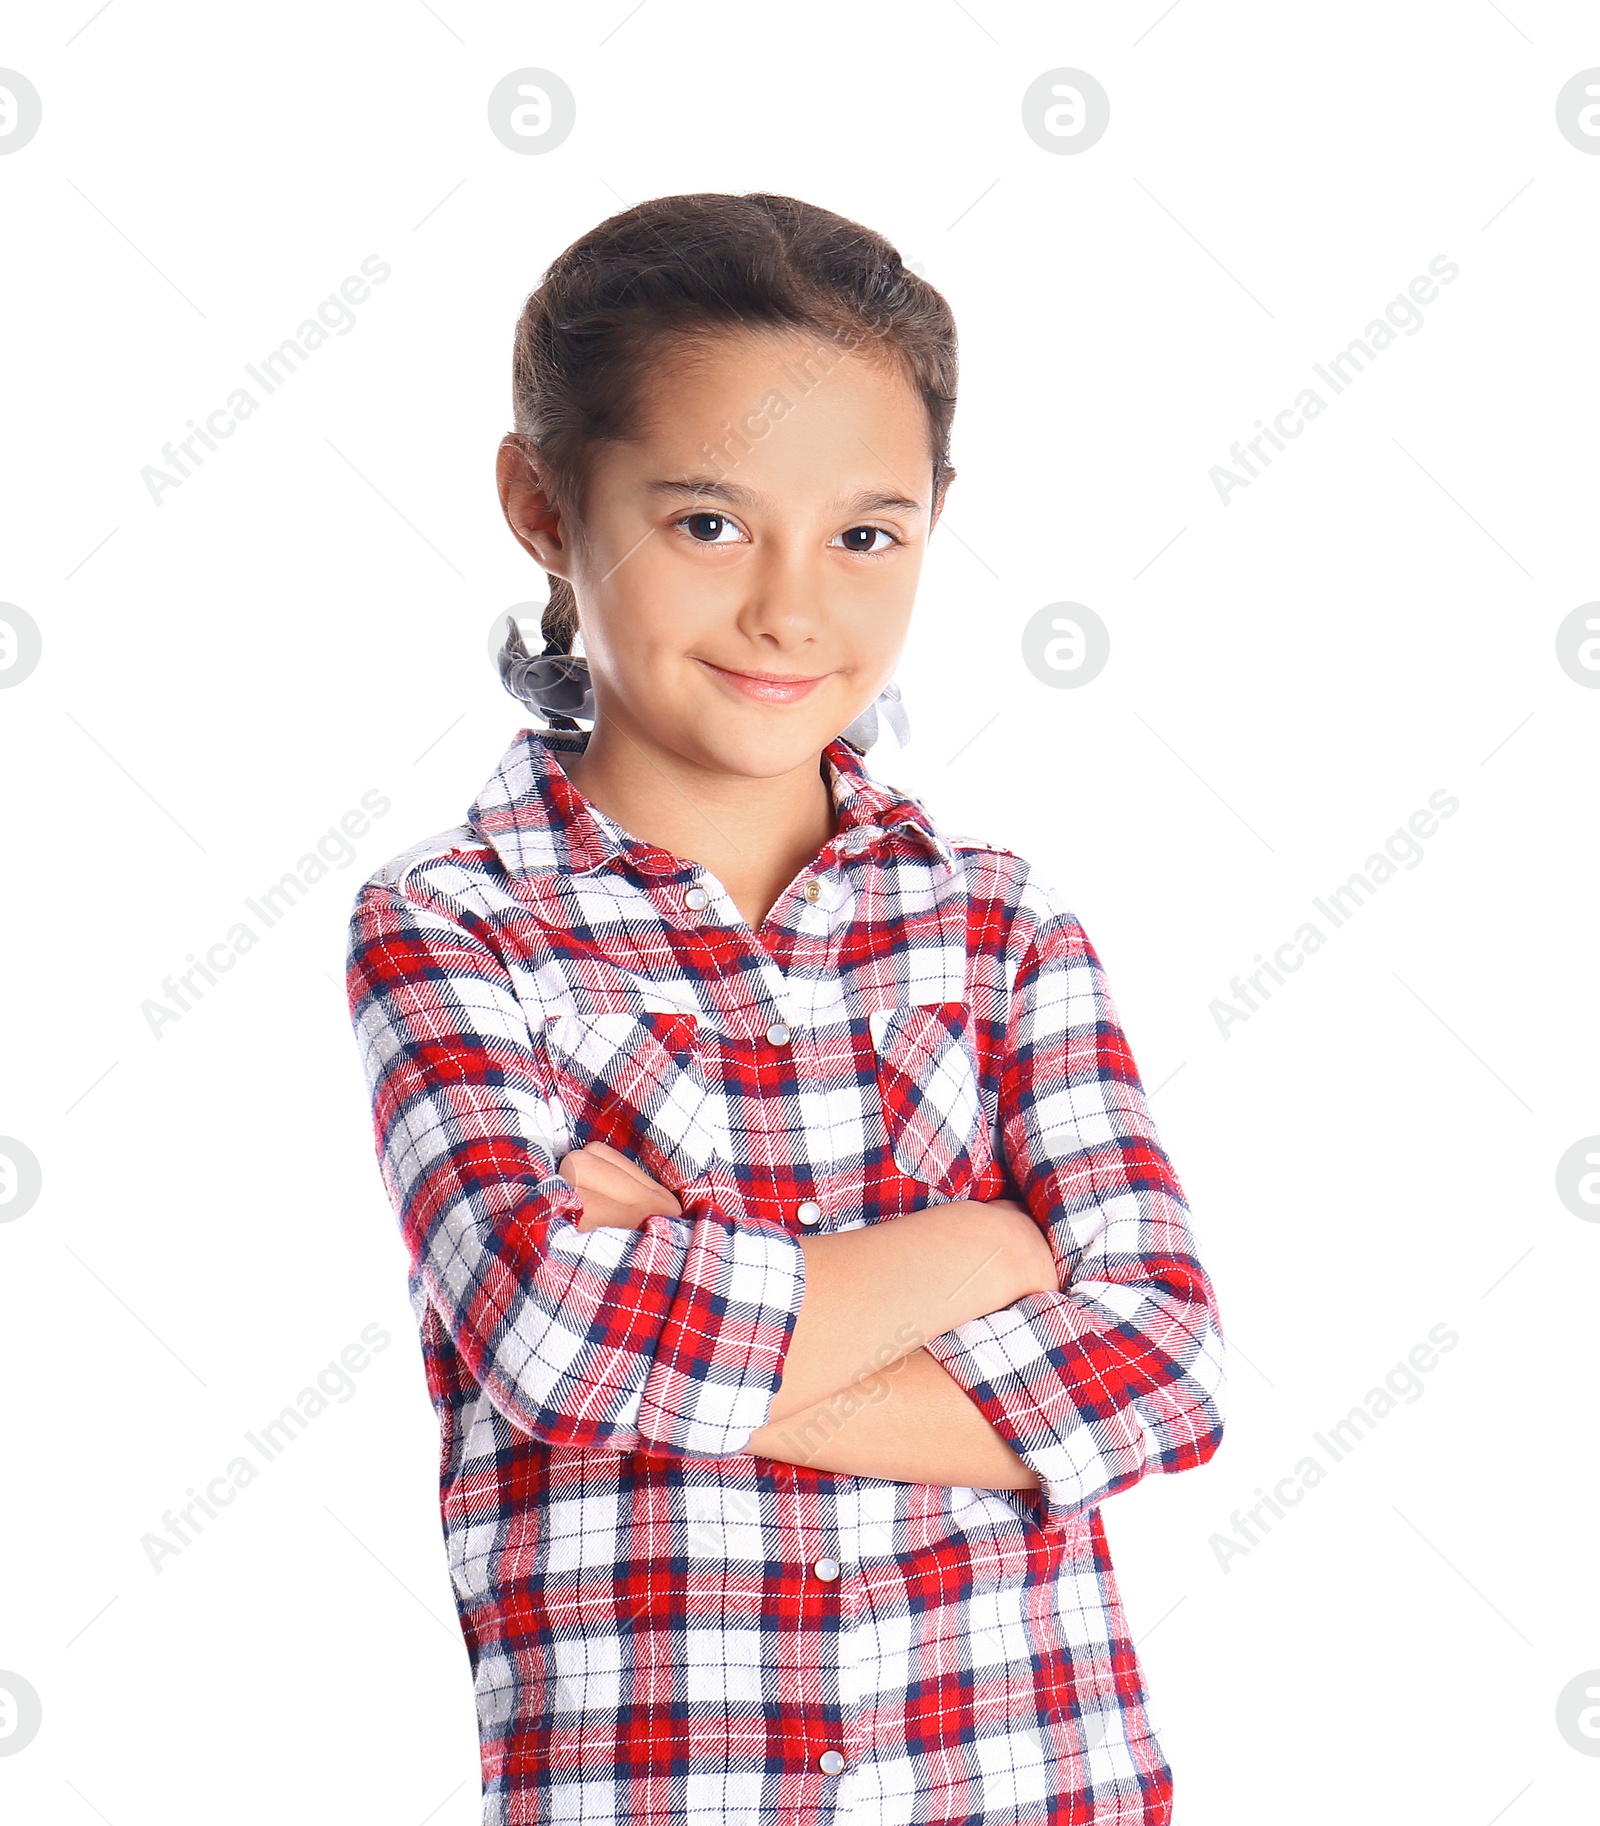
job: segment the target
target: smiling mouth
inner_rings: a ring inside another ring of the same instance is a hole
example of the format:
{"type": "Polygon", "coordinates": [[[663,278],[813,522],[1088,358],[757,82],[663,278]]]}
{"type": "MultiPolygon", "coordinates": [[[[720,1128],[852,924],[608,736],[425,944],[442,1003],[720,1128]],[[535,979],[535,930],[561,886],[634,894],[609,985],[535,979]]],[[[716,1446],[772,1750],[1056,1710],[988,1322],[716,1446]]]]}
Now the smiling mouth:
{"type": "Polygon", "coordinates": [[[738,671],[720,667],[711,662],[700,660],[701,664],[728,688],[757,701],[777,703],[797,702],[804,698],[830,675],[807,675],[738,671]]]}

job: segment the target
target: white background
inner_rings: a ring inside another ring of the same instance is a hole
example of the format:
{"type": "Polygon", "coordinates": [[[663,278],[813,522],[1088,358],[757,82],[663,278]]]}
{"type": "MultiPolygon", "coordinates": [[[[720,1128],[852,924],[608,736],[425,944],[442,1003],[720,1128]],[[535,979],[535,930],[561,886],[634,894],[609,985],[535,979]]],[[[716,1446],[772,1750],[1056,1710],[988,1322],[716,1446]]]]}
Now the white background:
{"type": "Polygon", "coordinates": [[[358,881],[388,855],[457,822],[526,717],[489,669],[490,621],[543,586],[498,514],[492,457],[508,420],[512,324],[550,258],[605,215],[646,196],[698,190],[791,192],[883,231],[952,301],[962,340],[954,483],[900,671],[913,739],[873,750],[873,771],[925,796],[946,827],[1016,847],[1063,887],[1101,953],[1218,1291],[1232,1374],[1226,1440],[1206,1468],[1148,1480],[1105,1506],[1116,1565],[1186,1826],[1417,1819],[1516,1826],[1594,1817],[1600,1764],[1561,1739],[1557,1694],[1600,1660],[1593,1560],[1593,1331],[1600,1232],[1557,1198],[1557,1160],[1600,1126],[1595,1067],[1595,692],[1557,666],[1557,625],[1594,598],[1599,165],[1556,131],[1556,93],[1600,57],[1595,8],[1556,0],[1135,5],[520,6],[471,4],[10,6],[0,53],[44,98],[38,137],[6,158],[1,592],[44,631],[37,672],[0,698],[5,874],[0,1128],[40,1157],[43,1196],[1,1232],[0,1664],[41,1693],[44,1728],[0,1769],[0,1816],[33,1826],[302,1817],[466,1826],[478,1818],[475,1716],[439,1533],[435,1429],[342,989],[345,922],[358,881]],[[140,472],[375,253],[392,275],[202,468],[153,504],[140,472]],[[338,1402],[159,1573],[140,1542],[371,1323],[393,1339],[338,1402]],[[154,1037],[141,1007],[374,787],[393,808],[205,999],[154,1037]],[[1224,505],[1207,473],[1443,254],[1460,273],[1283,454],[1224,505]],[[1211,1006],[1441,787],[1460,808],[1270,1001],[1222,1034],[1211,1006]],[[1215,1540],[1439,1324],[1460,1341],[1301,1504],[1222,1568],[1215,1540]],[[558,71],[577,95],[576,131],[548,155],[518,157],[488,131],[489,90],[528,64],[558,71]],[[1077,690],[1041,684],[1020,657],[1028,617],[1060,600],[1091,605],[1112,633],[1107,669],[1077,690]],[[1058,65],[1093,72],[1112,102],[1098,146],[1055,157],[1022,130],[1023,91],[1058,65]]]}

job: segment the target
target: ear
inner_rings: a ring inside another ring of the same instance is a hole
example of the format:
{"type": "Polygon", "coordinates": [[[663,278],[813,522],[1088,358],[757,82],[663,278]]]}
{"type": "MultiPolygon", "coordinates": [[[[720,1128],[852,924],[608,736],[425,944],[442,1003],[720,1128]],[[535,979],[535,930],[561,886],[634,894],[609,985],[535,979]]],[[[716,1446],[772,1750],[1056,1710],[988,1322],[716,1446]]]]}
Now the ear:
{"type": "Polygon", "coordinates": [[[559,512],[552,501],[541,470],[536,446],[519,432],[504,437],[497,451],[496,472],[500,504],[513,534],[524,549],[548,572],[569,581],[570,547],[563,538],[559,512]]]}

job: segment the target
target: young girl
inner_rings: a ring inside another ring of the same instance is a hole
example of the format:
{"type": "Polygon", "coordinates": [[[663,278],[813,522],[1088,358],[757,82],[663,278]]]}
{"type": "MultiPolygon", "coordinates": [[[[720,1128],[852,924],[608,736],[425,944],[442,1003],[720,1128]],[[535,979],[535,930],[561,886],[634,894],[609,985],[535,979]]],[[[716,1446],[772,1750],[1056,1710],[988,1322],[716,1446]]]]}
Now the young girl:
{"type": "Polygon", "coordinates": [[[608,219],[555,260],[517,326],[514,432],[499,451],[500,499],[517,540],[551,578],[543,654],[529,656],[511,622],[501,673],[548,726],[520,730],[461,825],[396,856],[361,888],[351,921],[348,993],[441,1432],[442,1523],[480,1719],[486,1823],[662,1826],[1169,1821],[1173,1790],[1114,1579],[1098,1505],[1144,1476],[1206,1463],[1222,1435],[1223,1346],[1214,1299],[1094,950],[1075,916],[1014,852],[942,832],[919,800],[875,779],[864,763],[907,631],[921,560],[948,486],[957,340],[946,302],[869,229],[782,195],[658,198],[608,219]]]}

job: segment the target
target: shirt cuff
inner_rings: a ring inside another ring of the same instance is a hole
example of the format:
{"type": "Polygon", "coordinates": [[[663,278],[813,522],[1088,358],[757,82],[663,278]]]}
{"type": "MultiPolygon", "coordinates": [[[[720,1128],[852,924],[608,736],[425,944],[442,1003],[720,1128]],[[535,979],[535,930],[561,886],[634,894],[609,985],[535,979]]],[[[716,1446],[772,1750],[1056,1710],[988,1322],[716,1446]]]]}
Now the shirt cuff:
{"type": "Polygon", "coordinates": [[[1035,1293],[993,1314],[972,1320],[929,1340],[924,1346],[982,1411],[996,1432],[1040,1480],[1037,1491],[1011,1490],[1026,1518],[1045,1528],[1059,1528],[1087,1505],[1139,1475],[1145,1460],[1137,1418],[1126,1411],[1086,1412],[1069,1395],[1058,1368],[1041,1349],[1041,1337],[1062,1300],[1061,1293],[1035,1293]]]}
{"type": "Polygon", "coordinates": [[[636,1425],[644,1440],[688,1456],[727,1457],[744,1453],[753,1433],[767,1422],[805,1290],[805,1258],[797,1238],[773,1223],[736,1221],[713,1209],[650,1217],[641,1225],[674,1260],[660,1264],[675,1280],[640,1401],[636,1425]]]}

